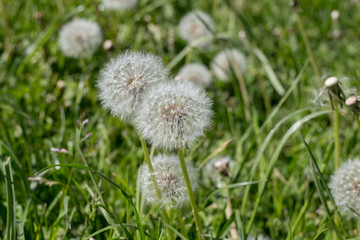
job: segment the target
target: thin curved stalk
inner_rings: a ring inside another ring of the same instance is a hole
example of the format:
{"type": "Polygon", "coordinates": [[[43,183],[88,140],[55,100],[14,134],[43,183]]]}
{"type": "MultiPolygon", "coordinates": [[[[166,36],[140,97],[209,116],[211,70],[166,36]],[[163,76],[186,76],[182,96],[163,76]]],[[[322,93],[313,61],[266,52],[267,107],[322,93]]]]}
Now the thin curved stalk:
{"type": "MultiPolygon", "coordinates": [[[[145,140],[142,138],[140,138],[140,140],[144,153],[144,155],[145,161],[148,167],[153,185],[158,199],[161,201],[162,197],[160,190],[155,177],[153,167],[151,162],[149,153],[145,140]]],[[[164,219],[167,224],[171,226],[170,218],[169,217],[166,210],[166,205],[165,207],[161,207],[161,211],[163,215],[164,219]]],[[[173,239],[173,234],[172,230],[168,228],[168,231],[170,239],[173,239]]]]}
{"type": "Polygon", "coordinates": [[[195,221],[195,222],[199,236],[200,239],[204,239],[203,235],[202,234],[203,231],[201,222],[194,196],[191,185],[188,173],[185,162],[184,158],[183,149],[178,150],[178,154],[185,182],[188,194],[190,199],[190,203],[193,210],[195,221]]]}

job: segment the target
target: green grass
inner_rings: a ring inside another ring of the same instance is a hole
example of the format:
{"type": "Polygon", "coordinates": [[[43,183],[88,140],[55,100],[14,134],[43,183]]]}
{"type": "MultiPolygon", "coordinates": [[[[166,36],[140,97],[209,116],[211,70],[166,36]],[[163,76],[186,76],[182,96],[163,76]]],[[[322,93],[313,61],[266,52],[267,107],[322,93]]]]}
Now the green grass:
{"type": "MultiPolygon", "coordinates": [[[[214,102],[213,127],[196,144],[185,151],[185,161],[192,161],[199,169],[200,186],[195,197],[206,239],[230,239],[231,222],[235,222],[239,236],[263,234],[274,239],[356,239],[360,221],[338,214],[327,186],[330,176],[335,169],[333,116],[329,102],[323,105],[313,102],[325,79],[333,75],[342,79],[342,87],[346,95],[357,94],[360,75],[360,44],[358,40],[360,19],[359,5],[358,1],[312,0],[300,0],[298,12],[291,9],[288,1],[198,0],[193,1],[155,0],[141,0],[136,9],[123,12],[96,12],[97,0],[71,1],[47,1],[43,0],[23,1],[0,0],[5,7],[6,15],[0,14],[0,216],[0,239],[118,239],[123,236],[129,239],[168,239],[168,228],[180,239],[195,239],[197,235],[194,217],[189,203],[178,210],[169,211],[170,225],[162,217],[161,205],[148,206],[137,189],[137,170],[144,160],[141,144],[133,126],[113,117],[100,105],[95,84],[100,69],[108,59],[127,49],[147,51],[161,56],[174,77],[180,67],[189,62],[201,62],[208,66],[216,53],[227,47],[239,48],[249,59],[249,71],[243,75],[250,104],[244,104],[236,70],[231,83],[223,83],[215,78],[207,93],[214,102]],[[64,57],[59,49],[57,39],[60,26],[76,16],[90,19],[100,22],[104,38],[114,41],[114,48],[107,51],[100,48],[92,58],[81,61],[64,57]],[[188,45],[178,37],[177,24],[186,12],[199,8],[210,14],[216,23],[216,41],[208,48],[199,50],[188,45]],[[226,187],[219,187],[206,166],[213,156],[230,155],[234,160],[226,187]],[[228,219],[224,216],[227,203],[225,188],[229,191],[233,215],[228,219]],[[337,9],[341,16],[336,23],[330,17],[331,11],[337,9]],[[55,153],[51,148],[66,149],[66,154],[55,153]],[[59,81],[65,82],[65,87],[60,87],[59,81]],[[90,119],[86,125],[81,124],[86,119],[90,119]],[[304,139],[299,137],[299,130],[304,139]]],[[[354,117],[348,109],[340,108],[340,162],[359,156],[360,147],[357,143],[359,135],[354,117]]],[[[149,148],[151,155],[160,151],[149,148]]]]}

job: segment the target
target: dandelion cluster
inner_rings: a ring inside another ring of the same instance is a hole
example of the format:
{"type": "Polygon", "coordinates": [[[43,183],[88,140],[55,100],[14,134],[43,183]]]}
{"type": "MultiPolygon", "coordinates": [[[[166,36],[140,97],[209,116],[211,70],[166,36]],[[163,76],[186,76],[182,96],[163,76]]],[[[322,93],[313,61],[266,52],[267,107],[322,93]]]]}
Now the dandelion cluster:
{"type": "Polygon", "coordinates": [[[65,24],[60,31],[59,36],[59,42],[60,48],[64,55],[68,57],[79,58],[84,58],[91,57],[93,53],[97,50],[100,45],[102,41],[102,35],[100,27],[97,23],[89,20],[83,19],[73,19],[71,22],[65,24]]]}
{"type": "Polygon", "coordinates": [[[212,77],[209,71],[205,65],[198,63],[192,63],[184,66],[179,70],[178,77],[183,80],[195,83],[205,88],[210,86],[210,85],[212,81],[212,77]]]}
{"type": "Polygon", "coordinates": [[[168,149],[178,149],[186,147],[193,144],[197,138],[204,134],[204,130],[210,126],[210,118],[212,114],[211,108],[212,102],[206,95],[205,91],[191,83],[182,81],[179,82],[171,81],[155,85],[144,93],[144,100],[138,106],[135,119],[135,126],[140,134],[151,143],[154,147],[158,147],[168,149]]]}
{"type": "Polygon", "coordinates": [[[215,31],[215,25],[211,17],[206,13],[202,11],[199,10],[190,12],[183,17],[181,19],[179,25],[179,34],[182,38],[188,42],[191,42],[199,38],[207,36],[211,36],[212,32],[215,31]]]}
{"type": "Polygon", "coordinates": [[[211,67],[215,74],[220,80],[225,81],[229,81],[232,71],[239,69],[242,74],[246,73],[247,69],[247,60],[243,53],[236,49],[228,49],[223,51],[222,51],[215,56],[211,64],[211,67]]]}
{"type": "Polygon", "coordinates": [[[168,72],[165,68],[160,58],[154,56],[150,54],[139,52],[132,52],[128,51],[109,61],[103,69],[101,70],[97,84],[97,86],[100,90],[99,97],[104,107],[109,110],[113,115],[122,119],[126,119],[133,115],[135,107],[140,100],[145,89],[155,83],[168,80],[168,72]]]}
{"type": "Polygon", "coordinates": [[[102,2],[105,8],[111,10],[117,11],[121,11],[133,8],[134,7],[135,7],[138,1],[139,0],[102,0],[102,2]]]}
{"type": "Polygon", "coordinates": [[[360,213],[360,159],[356,159],[354,160],[349,160],[341,164],[331,177],[331,180],[329,184],[329,187],[336,204],[339,208],[340,211],[350,216],[354,216],[355,215],[351,209],[352,209],[360,213]]]}
{"type": "MultiPolygon", "coordinates": [[[[186,187],[184,178],[181,169],[180,163],[176,155],[163,155],[161,154],[156,156],[152,159],[152,163],[154,171],[153,174],[154,175],[160,190],[163,199],[158,200],[152,181],[150,172],[146,164],[141,165],[138,176],[138,183],[141,187],[141,191],[146,200],[150,203],[154,203],[155,204],[161,202],[162,204],[166,204],[170,206],[180,206],[189,200],[186,187]]],[[[192,164],[188,163],[186,165],[191,184],[193,189],[196,189],[198,185],[197,180],[197,174],[195,169],[192,164]]]]}

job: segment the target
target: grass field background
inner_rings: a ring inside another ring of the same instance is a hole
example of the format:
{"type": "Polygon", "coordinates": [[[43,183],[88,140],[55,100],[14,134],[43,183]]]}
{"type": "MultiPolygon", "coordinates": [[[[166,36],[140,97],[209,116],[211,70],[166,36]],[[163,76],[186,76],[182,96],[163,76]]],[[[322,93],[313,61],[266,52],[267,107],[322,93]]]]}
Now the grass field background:
{"type": "MultiPolygon", "coordinates": [[[[326,92],[314,103],[327,77],[337,76],[346,95],[357,94],[360,74],[360,1],[310,0],[298,0],[298,7],[291,7],[289,1],[193,0],[141,0],[135,9],[123,12],[97,11],[98,0],[70,1],[48,1],[44,0],[20,1],[0,0],[2,9],[0,24],[0,152],[2,170],[0,174],[0,237],[7,238],[6,230],[9,225],[16,230],[17,239],[118,239],[126,236],[120,224],[124,225],[134,239],[141,239],[140,227],[153,239],[167,239],[166,226],[161,217],[159,206],[146,205],[137,187],[137,170],[145,158],[135,130],[130,124],[113,117],[100,106],[96,84],[99,71],[110,58],[128,49],[149,52],[163,58],[173,77],[185,63],[200,62],[208,66],[216,53],[226,48],[237,48],[248,57],[249,69],[244,76],[249,95],[250,106],[245,106],[235,75],[232,82],[224,83],[214,77],[213,84],[207,91],[214,104],[212,126],[205,136],[185,152],[186,160],[193,162],[199,171],[199,188],[195,195],[207,239],[230,239],[231,222],[235,222],[240,236],[266,236],[272,239],[348,239],[358,237],[359,221],[338,214],[326,187],[331,175],[335,169],[333,115],[326,92]],[[101,47],[91,58],[80,60],[63,57],[58,44],[58,32],[62,25],[76,16],[97,21],[101,26],[104,38],[113,42],[114,47],[106,51],[101,47]],[[211,15],[216,24],[216,35],[211,45],[203,49],[193,47],[179,38],[177,26],[182,15],[199,8],[211,15]],[[232,157],[231,176],[222,180],[215,170],[206,166],[212,157],[226,155],[232,157]],[[136,220],[132,207],[119,188],[130,196],[140,216],[140,222],[136,220]],[[227,193],[231,201],[233,211],[230,219],[226,219],[227,193]],[[64,164],[59,167],[36,173],[53,164],[64,164]],[[331,13],[336,9],[339,13],[339,19],[331,19],[331,13]],[[13,188],[6,188],[12,172],[13,188]],[[51,148],[66,149],[67,153],[60,153],[51,148]],[[85,169],[86,165],[104,176],[85,169]],[[299,133],[303,136],[308,145],[307,149],[299,133]],[[250,113],[250,119],[245,118],[245,111],[250,113]],[[104,177],[116,183],[117,187],[104,177]]],[[[341,161],[360,156],[359,133],[350,111],[345,107],[340,110],[340,131],[341,161]]],[[[196,227],[189,204],[178,210],[174,209],[170,212],[173,228],[180,233],[179,227],[183,221],[185,231],[176,238],[196,239],[196,227]]]]}

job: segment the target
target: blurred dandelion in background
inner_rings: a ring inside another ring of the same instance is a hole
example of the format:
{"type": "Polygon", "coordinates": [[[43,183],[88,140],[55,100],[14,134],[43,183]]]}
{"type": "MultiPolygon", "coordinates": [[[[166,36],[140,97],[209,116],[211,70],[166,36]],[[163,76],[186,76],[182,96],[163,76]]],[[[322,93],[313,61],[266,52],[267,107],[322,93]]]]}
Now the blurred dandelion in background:
{"type": "Polygon", "coordinates": [[[98,49],[102,41],[102,35],[100,27],[97,23],[89,20],[77,18],[65,24],[61,29],[59,33],[59,42],[60,48],[63,53],[66,57],[81,58],[88,58],[92,56],[94,52],[98,49]]]}
{"type": "Polygon", "coordinates": [[[210,86],[212,81],[212,77],[210,72],[206,66],[200,63],[192,63],[184,66],[179,70],[177,77],[178,79],[187,81],[192,82],[206,88],[210,86]]]}
{"type": "MultiPolygon", "coordinates": [[[[179,32],[180,37],[186,41],[190,43],[191,42],[202,37],[210,36],[213,34],[211,33],[215,31],[215,26],[214,22],[210,16],[206,13],[202,11],[198,10],[187,13],[185,16],[182,17],[178,26],[179,32]]],[[[203,46],[208,44],[208,42],[204,42],[199,46],[203,46]]]]}
{"type": "Polygon", "coordinates": [[[102,2],[105,8],[109,10],[118,11],[122,11],[130,9],[135,7],[138,1],[139,0],[102,0],[102,2]]]}
{"type": "Polygon", "coordinates": [[[226,49],[226,50],[219,52],[214,58],[211,64],[211,67],[214,72],[215,75],[221,80],[226,82],[230,80],[231,78],[231,72],[238,67],[242,74],[245,74],[247,71],[247,60],[244,54],[238,50],[236,49],[226,49]]]}

